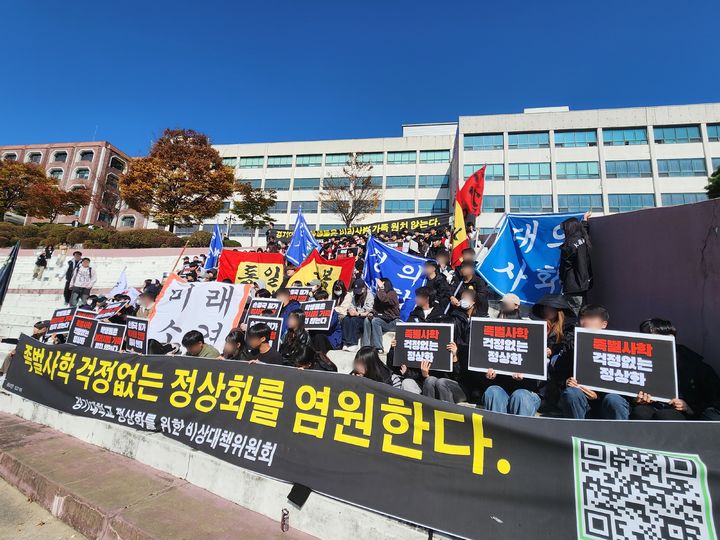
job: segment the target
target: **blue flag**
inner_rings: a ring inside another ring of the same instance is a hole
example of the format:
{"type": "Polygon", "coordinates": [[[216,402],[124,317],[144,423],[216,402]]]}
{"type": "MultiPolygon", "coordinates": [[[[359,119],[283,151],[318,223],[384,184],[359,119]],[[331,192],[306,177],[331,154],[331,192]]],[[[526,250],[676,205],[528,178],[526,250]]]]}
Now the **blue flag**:
{"type": "Polygon", "coordinates": [[[204,269],[207,270],[218,267],[219,259],[223,246],[223,239],[219,224],[215,224],[209,247],[204,269]]]}
{"type": "Polygon", "coordinates": [[[296,220],[293,233],[285,255],[287,260],[294,264],[295,266],[299,266],[307,257],[313,249],[321,250],[320,246],[312,234],[299,208],[296,220]]]}
{"type": "Polygon", "coordinates": [[[415,308],[415,290],[426,284],[426,278],[423,272],[423,265],[427,259],[404,253],[388,246],[371,235],[368,240],[366,247],[366,256],[362,275],[363,279],[375,295],[377,287],[376,282],[377,278],[389,278],[400,300],[400,317],[402,321],[406,321],[410,313],[415,308]]]}
{"type": "Polygon", "coordinates": [[[505,216],[495,241],[485,257],[477,266],[477,270],[487,283],[500,294],[515,293],[523,303],[533,304],[545,294],[560,294],[562,287],[559,276],[560,247],[564,241],[563,220],[574,217],[582,221],[583,213],[564,213],[560,214],[509,214],[505,216]]]}

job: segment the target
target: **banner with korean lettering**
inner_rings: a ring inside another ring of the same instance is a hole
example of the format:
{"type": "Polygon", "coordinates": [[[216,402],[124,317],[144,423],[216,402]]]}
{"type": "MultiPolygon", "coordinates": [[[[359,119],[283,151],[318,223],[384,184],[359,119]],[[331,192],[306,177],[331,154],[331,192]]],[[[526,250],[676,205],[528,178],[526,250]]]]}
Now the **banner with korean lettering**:
{"type": "Polygon", "coordinates": [[[166,281],[149,316],[148,337],[162,343],[180,343],[185,333],[192,330],[199,330],[204,336],[206,342],[221,350],[227,335],[232,329],[238,326],[249,294],[250,285],[231,284],[219,282],[188,282],[172,273],[166,281]]]}
{"type": "Polygon", "coordinates": [[[390,247],[370,235],[366,247],[366,257],[362,277],[365,282],[375,295],[376,291],[376,279],[381,278],[389,278],[398,295],[400,304],[400,319],[406,321],[410,313],[415,308],[415,290],[426,283],[426,278],[423,273],[423,265],[427,259],[404,253],[390,247]]]}
{"type": "Polygon", "coordinates": [[[578,327],[575,332],[574,363],[574,375],[579,384],[593,390],[635,397],[640,392],[648,393],[656,401],[669,401],[678,397],[675,338],[671,336],[602,330],[589,330],[578,327]]]}
{"type": "MultiPolygon", "coordinates": [[[[312,231],[313,236],[320,239],[325,239],[334,237],[373,234],[395,234],[400,233],[404,230],[413,231],[425,231],[435,228],[441,228],[449,225],[451,217],[449,213],[445,214],[441,214],[408,218],[404,218],[348,227],[324,228],[318,230],[312,231]]],[[[293,234],[293,230],[276,230],[277,238],[282,239],[290,238],[293,234]]]]}
{"type": "Polygon", "coordinates": [[[302,304],[302,308],[304,315],[304,326],[306,330],[317,330],[326,331],[330,329],[335,306],[335,300],[323,300],[319,301],[309,301],[302,304]]]}
{"type": "Polygon", "coordinates": [[[502,375],[522,374],[527,379],[547,380],[546,329],[546,322],[542,321],[486,318],[471,318],[470,330],[468,369],[472,371],[488,372],[489,368],[502,375]]]}
{"type": "Polygon", "coordinates": [[[217,281],[221,282],[229,278],[233,283],[252,284],[259,280],[265,283],[264,288],[273,293],[281,286],[284,276],[284,256],[280,253],[241,252],[224,249],[221,253],[219,261],[217,281]]]}
{"type": "Polygon", "coordinates": [[[93,337],[91,343],[92,348],[110,351],[119,352],[123,347],[126,330],[126,326],[123,324],[112,323],[99,320],[93,337]]]}
{"type": "Polygon", "coordinates": [[[127,341],[125,349],[129,352],[135,352],[141,354],[147,354],[148,350],[148,339],[147,335],[148,329],[148,320],[144,318],[128,316],[126,319],[127,333],[127,341]]]}
{"type": "Polygon", "coordinates": [[[626,538],[716,538],[714,516],[720,514],[720,422],[612,421],[522,417],[454,405],[360,377],[269,365],[176,356],[146,356],[100,351],[66,345],[52,346],[22,335],[4,383],[5,390],[60,411],[161,434],[234,465],[287,482],[301,484],[330,497],[456,537],[506,539],[619,538],[613,531],[624,531],[626,538]]]}
{"type": "Polygon", "coordinates": [[[54,311],[49,323],[49,326],[46,333],[49,335],[68,332],[75,315],[77,308],[75,307],[65,307],[54,311]]]}
{"type": "Polygon", "coordinates": [[[311,299],[313,294],[312,287],[302,286],[292,286],[288,288],[288,295],[290,301],[296,301],[300,303],[305,302],[311,299]]]}
{"type": "Polygon", "coordinates": [[[572,217],[583,220],[583,213],[561,213],[559,214],[507,214],[504,218],[494,243],[483,260],[478,263],[477,271],[493,289],[501,295],[512,293],[517,294],[523,303],[532,304],[546,294],[560,294],[562,290],[559,274],[560,247],[564,240],[562,222],[572,217]]]}
{"type": "Polygon", "coordinates": [[[99,321],[90,316],[80,315],[80,311],[78,310],[70,326],[67,341],[68,344],[90,347],[93,338],[99,321]]]}
{"type": "Polygon", "coordinates": [[[307,258],[297,269],[290,280],[293,282],[299,281],[305,285],[316,279],[321,282],[320,288],[331,294],[334,283],[339,280],[343,282],[347,288],[349,288],[355,266],[355,258],[343,258],[332,260],[328,260],[319,255],[318,250],[313,250],[307,258]]]}
{"type": "Polygon", "coordinates": [[[249,300],[248,308],[245,313],[245,322],[247,322],[247,318],[251,316],[261,316],[276,317],[282,308],[282,301],[272,298],[264,298],[254,297],[249,300]]]}

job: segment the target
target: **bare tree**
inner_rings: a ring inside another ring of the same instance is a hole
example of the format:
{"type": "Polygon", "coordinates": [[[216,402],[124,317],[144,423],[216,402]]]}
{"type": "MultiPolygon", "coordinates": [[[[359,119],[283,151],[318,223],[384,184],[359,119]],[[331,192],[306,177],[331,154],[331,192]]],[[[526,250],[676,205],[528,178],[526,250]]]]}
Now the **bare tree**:
{"type": "Polygon", "coordinates": [[[331,212],[339,215],[346,226],[349,227],[366,216],[373,213],[378,209],[382,191],[372,182],[372,173],[373,165],[362,160],[362,154],[354,153],[349,156],[342,170],[343,176],[329,176],[323,179],[323,185],[319,195],[322,206],[331,212]]]}

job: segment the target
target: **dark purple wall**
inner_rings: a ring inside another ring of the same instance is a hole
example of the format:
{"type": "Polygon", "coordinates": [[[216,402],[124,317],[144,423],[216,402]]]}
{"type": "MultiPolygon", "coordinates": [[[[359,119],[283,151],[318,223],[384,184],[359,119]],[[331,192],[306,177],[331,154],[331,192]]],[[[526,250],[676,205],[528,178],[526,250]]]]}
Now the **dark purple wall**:
{"type": "Polygon", "coordinates": [[[593,248],[592,258],[595,284],[589,295],[589,301],[603,304],[609,309],[612,329],[636,331],[640,322],[648,318],[657,317],[671,320],[678,329],[678,341],[704,355],[706,360],[720,372],[720,199],[694,204],[645,210],[590,219],[590,231],[593,248]]]}

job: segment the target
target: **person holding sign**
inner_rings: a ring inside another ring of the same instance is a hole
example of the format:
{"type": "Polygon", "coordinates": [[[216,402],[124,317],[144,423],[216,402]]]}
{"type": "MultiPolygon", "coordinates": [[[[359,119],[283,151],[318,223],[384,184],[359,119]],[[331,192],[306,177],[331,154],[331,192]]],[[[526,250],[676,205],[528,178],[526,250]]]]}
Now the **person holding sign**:
{"type": "MultiPolygon", "coordinates": [[[[340,322],[340,318],[335,307],[330,318],[330,325],[328,330],[309,330],[312,346],[317,351],[325,354],[330,350],[334,350],[340,348],[342,344],[342,330],[340,322]]],[[[327,292],[323,290],[318,290],[315,294],[315,300],[322,301],[329,300],[329,296],[327,292]]]]}
{"type": "Polygon", "coordinates": [[[363,347],[373,345],[381,354],[383,351],[383,345],[382,338],[384,333],[394,331],[396,323],[399,319],[400,315],[400,306],[397,293],[394,289],[391,281],[387,278],[378,278],[376,284],[376,297],[371,311],[365,319],[362,340],[363,347]]]}
{"type": "MultiPolygon", "coordinates": [[[[626,398],[620,395],[609,393],[603,395],[585,387],[575,379],[573,374],[566,379],[566,387],[560,396],[559,405],[565,418],[583,419],[592,416],[593,404],[600,404],[601,410],[599,416],[604,419],[627,420],[630,414],[630,404],[626,398]]],[[[597,305],[586,305],[581,308],[579,314],[581,328],[596,330],[605,330],[609,323],[609,313],[604,307],[597,305]]],[[[565,359],[573,356],[572,350],[568,350],[565,359]]]]}
{"type": "MultiPolygon", "coordinates": [[[[651,395],[643,392],[639,393],[630,416],[634,420],[684,420],[694,418],[705,420],[720,420],[720,379],[712,367],[703,362],[702,357],[683,345],[676,344],[676,353],[677,363],[676,368],[679,396],[666,404],[654,401],[651,395]]],[[[644,321],[640,326],[640,333],[676,336],[676,330],[671,321],[655,318],[644,321]]]]}
{"type": "Polygon", "coordinates": [[[290,291],[285,287],[280,287],[276,293],[276,298],[282,302],[282,306],[278,315],[283,321],[281,333],[281,339],[283,338],[288,328],[288,319],[290,314],[296,311],[301,311],[301,304],[295,300],[291,300],[290,295],[290,291]]]}

